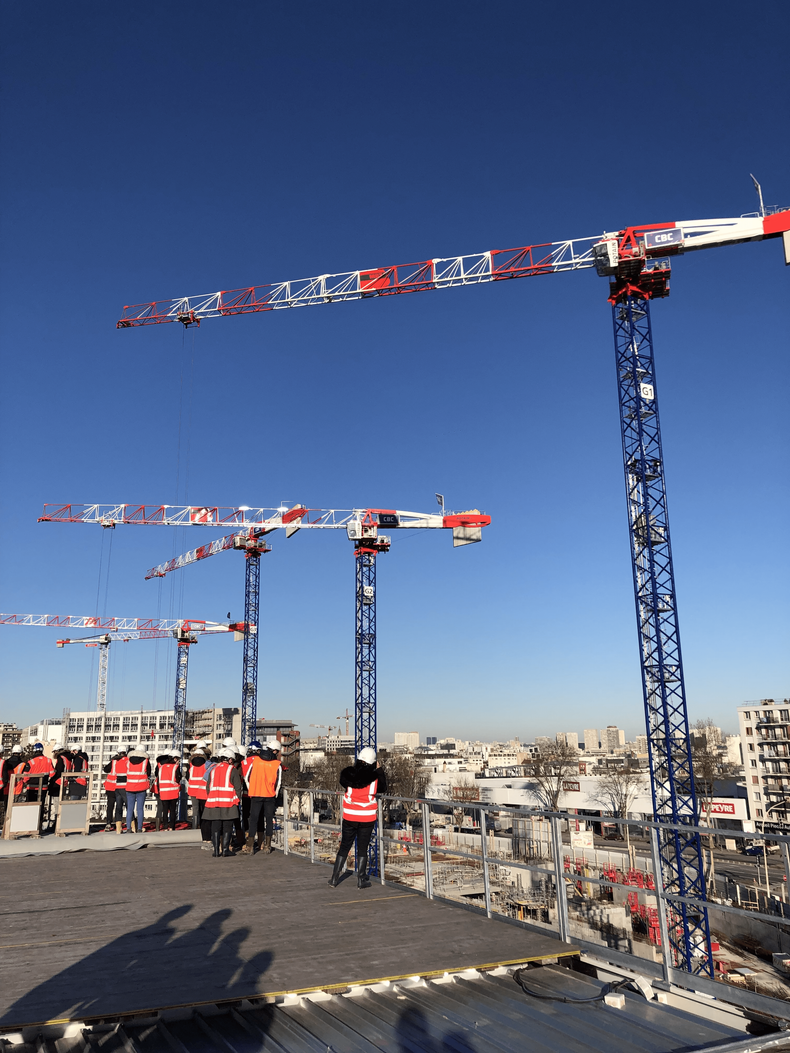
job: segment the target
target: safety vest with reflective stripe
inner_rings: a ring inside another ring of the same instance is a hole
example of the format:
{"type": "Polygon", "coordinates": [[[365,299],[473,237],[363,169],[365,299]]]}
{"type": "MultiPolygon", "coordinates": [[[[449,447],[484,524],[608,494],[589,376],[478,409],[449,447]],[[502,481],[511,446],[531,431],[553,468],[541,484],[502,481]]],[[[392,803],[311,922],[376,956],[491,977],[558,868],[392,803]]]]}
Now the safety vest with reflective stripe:
{"type": "Polygon", "coordinates": [[[276,797],[279,792],[281,777],[281,768],[278,760],[265,760],[257,756],[248,776],[248,784],[250,796],[255,797],[276,797]]]}
{"type": "MultiPolygon", "coordinates": [[[[114,792],[117,787],[117,782],[118,766],[122,761],[118,759],[112,759],[110,770],[103,785],[106,792],[114,792]]],[[[125,758],[123,758],[123,762],[125,763],[125,758]]]]}
{"type": "MultiPolygon", "coordinates": [[[[63,762],[63,772],[71,772],[74,767],[72,760],[64,755],[60,755],[63,762]]],[[[61,782],[61,778],[59,774],[58,776],[54,781],[56,785],[60,786],[61,782]]]]}
{"type": "Polygon", "coordinates": [[[226,808],[239,805],[239,799],[231,781],[232,765],[226,762],[220,762],[212,768],[208,778],[209,785],[205,808],[219,807],[226,808]]]}
{"type": "Polygon", "coordinates": [[[8,772],[9,780],[9,789],[10,787],[10,776],[15,774],[17,778],[14,790],[14,796],[20,796],[26,788],[27,780],[23,775],[25,762],[21,759],[12,766],[14,762],[9,762],[9,768],[8,772]]]}
{"type": "Polygon", "coordinates": [[[125,790],[126,788],[127,773],[128,767],[128,758],[125,755],[116,762],[115,771],[116,790],[125,790]]]}
{"type": "Polygon", "coordinates": [[[136,763],[128,759],[126,775],[127,776],[126,787],[127,792],[141,792],[147,790],[149,785],[149,779],[146,770],[148,763],[148,759],[144,759],[136,763]]]}
{"type": "Polygon", "coordinates": [[[205,765],[197,766],[190,764],[187,791],[189,796],[199,800],[206,800],[207,794],[207,789],[205,781],[206,770],[205,765]]]}
{"type": "Polygon", "coordinates": [[[362,822],[371,822],[377,819],[377,807],[376,796],[377,780],[374,779],[368,786],[360,788],[347,788],[343,798],[343,818],[353,821],[362,822]]]}
{"type": "MultiPolygon", "coordinates": [[[[75,756],[75,759],[73,763],[73,770],[77,772],[87,771],[87,766],[85,760],[79,756],[75,756]]],[[[74,780],[78,785],[87,786],[87,779],[79,777],[74,780]]]]}
{"type": "Polygon", "coordinates": [[[241,766],[243,793],[244,798],[249,796],[248,781],[250,771],[252,768],[255,757],[254,755],[246,757],[242,762],[241,766]]]}
{"type": "Polygon", "coordinates": [[[170,762],[172,763],[160,764],[158,768],[158,774],[157,779],[159,796],[161,800],[172,800],[178,798],[180,791],[180,783],[176,781],[175,774],[179,764],[170,762]]]}
{"type": "MultiPolygon", "coordinates": [[[[27,765],[26,771],[29,776],[47,776],[51,777],[54,771],[54,767],[51,760],[43,754],[38,754],[33,756],[27,765]]],[[[37,777],[30,787],[37,790],[39,788],[46,789],[47,783],[39,781],[37,777]]]]}

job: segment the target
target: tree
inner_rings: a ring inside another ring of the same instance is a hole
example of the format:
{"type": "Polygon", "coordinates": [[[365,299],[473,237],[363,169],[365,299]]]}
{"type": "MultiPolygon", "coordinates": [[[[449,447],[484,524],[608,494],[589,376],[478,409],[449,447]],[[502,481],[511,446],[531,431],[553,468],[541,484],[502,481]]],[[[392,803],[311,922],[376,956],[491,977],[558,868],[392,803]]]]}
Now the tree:
{"type": "MultiPolygon", "coordinates": [[[[638,769],[628,768],[614,768],[608,770],[600,779],[593,799],[599,803],[614,817],[626,819],[637,796],[646,789],[645,774],[638,769]]],[[[630,850],[629,825],[624,823],[626,842],[630,850]]]]}
{"type": "MultiPolygon", "coordinates": [[[[480,792],[475,780],[461,774],[454,783],[443,788],[442,796],[448,800],[462,804],[480,801],[480,792]]],[[[460,828],[462,826],[465,809],[461,806],[453,809],[453,823],[460,828]]]]}
{"type": "MultiPolygon", "coordinates": [[[[702,817],[706,826],[711,827],[711,814],[712,802],[715,792],[715,782],[720,773],[720,760],[718,746],[719,730],[710,718],[704,718],[696,721],[690,730],[692,767],[696,792],[702,817]]],[[[715,882],[714,837],[712,832],[708,837],[708,851],[709,855],[708,876],[711,882],[715,882]]]]}
{"type": "MultiPolygon", "coordinates": [[[[341,771],[346,767],[353,763],[353,758],[345,754],[329,753],[316,763],[307,768],[306,773],[309,777],[309,788],[315,790],[340,791],[339,778],[341,771]]],[[[326,798],[333,817],[333,823],[338,824],[341,813],[341,804],[342,798],[337,793],[327,794],[326,798]]]]}
{"type": "Polygon", "coordinates": [[[560,799],[564,791],[563,783],[570,775],[578,775],[578,752],[576,748],[564,742],[549,742],[540,743],[531,759],[532,776],[536,785],[531,788],[531,793],[542,807],[549,811],[558,811],[560,799]]]}
{"type": "MultiPolygon", "coordinates": [[[[419,764],[413,754],[386,754],[380,762],[386,774],[387,780],[387,796],[401,798],[409,822],[420,810],[411,798],[423,799],[432,775],[425,767],[419,764]]],[[[389,802],[388,807],[391,811],[394,802],[389,802]]]]}

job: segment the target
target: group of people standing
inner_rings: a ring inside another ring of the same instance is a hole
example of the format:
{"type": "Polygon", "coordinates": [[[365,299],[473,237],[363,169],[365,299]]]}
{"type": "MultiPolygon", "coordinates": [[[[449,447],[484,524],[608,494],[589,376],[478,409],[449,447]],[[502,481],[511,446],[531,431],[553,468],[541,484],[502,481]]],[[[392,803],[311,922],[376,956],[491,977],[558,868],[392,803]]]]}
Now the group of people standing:
{"type": "Polygon", "coordinates": [[[275,810],[283,781],[278,744],[253,741],[244,754],[232,738],[227,738],[221,748],[213,749],[208,742],[200,741],[184,761],[178,753],[163,753],[157,757],[153,771],[144,746],[121,747],[104,768],[107,803],[107,831],[127,832],[142,831],[145,798],[150,787],[157,798],[156,829],[175,829],[182,784],[186,781],[186,794],[190,797],[192,826],[202,832],[202,847],[213,851],[213,856],[230,856],[237,847],[245,854],[254,854],[256,838],[258,849],[270,854],[275,810]]]}
{"type": "MultiPolygon", "coordinates": [[[[184,759],[178,751],[160,753],[153,769],[144,746],[120,747],[103,769],[107,804],[106,831],[143,832],[145,799],[150,789],[157,798],[156,829],[175,829],[183,784],[191,803],[192,827],[202,831],[202,848],[212,851],[214,857],[229,857],[237,847],[244,854],[253,854],[257,843],[258,850],[271,854],[275,814],[283,785],[278,743],[251,742],[244,755],[231,737],[215,750],[207,741],[200,741],[184,759]]],[[[368,851],[378,813],[377,795],[387,793],[386,774],[377,764],[376,751],[369,747],[360,750],[355,762],[341,772],[339,779],[343,791],[341,839],[329,883],[335,889],[343,876],[352,845],[356,844],[358,888],[368,888],[368,851]]],[[[0,787],[3,813],[12,775],[16,775],[14,794],[19,800],[43,800],[43,794],[60,796],[64,772],[71,774],[62,796],[75,800],[86,795],[88,757],[82,751],[56,750],[52,760],[45,756],[42,743],[34,743],[32,756],[24,758],[21,746],[15,746],[6,760],[0,746],[0,787]]]]}
{"type": "Polygon", "coordinates": [[[62,797],[69,800],[78,800],[84,798],[87,792],[89,758],[84,751],[61,749],[54,751],[52,758],[46,756],[43,743],[35,742],[32,749],[32,755],[26,757],[20,745],[14,745],[6,757],[4,747],[0,746],[0,826],[4,818],[11,789],[12,776],[16,776],[14,781],[13,796],[15,802],[43,802],[47,805],[45,821],[50,822],[52,818],[52,799],[62,797]],[[70,775],[61,789],[65,774],[70,775]]]}

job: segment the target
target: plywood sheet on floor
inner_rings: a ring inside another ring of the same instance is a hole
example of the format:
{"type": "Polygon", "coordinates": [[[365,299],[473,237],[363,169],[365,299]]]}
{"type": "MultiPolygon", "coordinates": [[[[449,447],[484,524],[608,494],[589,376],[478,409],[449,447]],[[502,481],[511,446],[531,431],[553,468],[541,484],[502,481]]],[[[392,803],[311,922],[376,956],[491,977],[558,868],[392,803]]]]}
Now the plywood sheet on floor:
{"type": "Polygon", "coordinates": [[[217,859],[196,847],[128,853],[96,853],[3,860],[0,874],[0,1028],[55,1019],[94,1017],[194,1002],[204,1002],[555,955],[571,949],[551,939],[401,889],[378,885],[360,891],[351,877],[334,890],[327,885],[328,869],[282,853],[217,859]]]}

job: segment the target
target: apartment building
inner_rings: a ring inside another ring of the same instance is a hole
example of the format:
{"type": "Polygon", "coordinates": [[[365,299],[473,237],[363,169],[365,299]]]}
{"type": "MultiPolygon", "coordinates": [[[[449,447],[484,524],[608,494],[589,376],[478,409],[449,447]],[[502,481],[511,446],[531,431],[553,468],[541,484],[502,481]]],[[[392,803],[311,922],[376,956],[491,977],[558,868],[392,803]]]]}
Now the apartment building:
{"type": "Polygon", "coordinates": [[[767,699],[743,704],[737,708],[745,777],[751,816],[760,828],[781,830],[786,833],[790,823],[790,699],[779,700],[767,699]]]}

